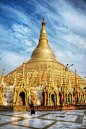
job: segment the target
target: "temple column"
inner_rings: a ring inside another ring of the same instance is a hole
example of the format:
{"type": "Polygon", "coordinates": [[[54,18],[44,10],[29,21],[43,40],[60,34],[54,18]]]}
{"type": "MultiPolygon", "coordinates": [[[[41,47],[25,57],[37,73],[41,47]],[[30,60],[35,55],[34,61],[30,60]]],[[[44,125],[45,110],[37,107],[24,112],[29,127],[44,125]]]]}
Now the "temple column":
{"type": "Polygon", "coordinates": [[[27,93],[25,91],[25,106],[27,102],[27,93]]]}
{"type": "Polygon", "coordinates": [[[79,92],[79,105],[81,101],[81,94],[79,92]]]}
{"type": "Polygon", "coordinates": [[[63,95],[62,93],[61,103],[63,106],[63,95]]]}
{"type": "Polygon", "coordinates": [[[28,91],[27,93],[27,107],[28,105],[28,91]]]}
{"type": "Polygon", "coordinates": [[[81,104],[81,92],[79,97],[80,99],[80,106],[81,104]]]}
{"type": "Polygon", "coordinates": [[[16,102],[17,104],[17,99],[16,101],[17,97],[16,98],[17,94],[17,91],[15,90],[14,100],[14,104],[16,102]]]}
{"type": "Polygon", "coordinates": [[[47,104],[49,107],[49,91],[48,93],[47,104]]]}
{"type": "Polygon", "coordinates": [[[84,103],[84,93],[82,91],[82,106],[84,103]]]}
{"type": "Polygon", "coordinates": [[[80,105],[80,93],[78,91],[78,102],[80,105]]]}
{"type": "Polygon", "coordinates": [[[28,90],[26,93],[26,106],[28,106],[28,90]]]}
{"type": "Polygon", "coordinates": [[[84,93],[84,105],[85,103],[85,91],[84,93]]]}
{"type": "Polygon", "coordinates": [[[0,92],[0,104],[2,104],[2,92],[0,92]]]}
{"type": "Polygon", "coordinates": [[[59,102],[58,101],[58,92],[57,94],[57,101],[56,103],[57,107],[59,102]]]}
{"type": "Polygon", "coordinates": [[[44,104],[46,107],[46,91],[45,94],[45,104],[44,104]]]}
{"type": "Polygon", "coordinates": [[[19,98],[19,94],[17,90],[17,101],[16,105],[18,106],[19,98]]]}
{"type": "Polygon", "coordinates": [[[78,93],[76,93],[76,105],[78,102],[77,103],[78,93]]]}
{"type": "Polygon", "coordinates": [[[77,105],[78,103],[78,94],[77,92],[76,101],[77,99],[77,105]]]}
{"type": "Polygon", "coordinates": [[[81,93],[81,106],[83,103],[83,93],[81,93]]]}
{"type": "Polygon", "coordinates": [[[51,93],[50,95],[50,105],[51,103],[51,93]]]}
{"type": "Polygon", "coordinates": [[[69,105],[68,100],[68,92],[67,95],[67,105],[69,105]]]}
{"type": "Polygon", "coordinates": [[[75,95],[74,93],[73,100],[73,104],[75,104],[75,95]]]}
{"type": "Polygon", "coordinates": [[[76,105],[76,92],[74,95],[74,102],[76,105]]]}
{"type": "Polygon", "coordinates": [[[72,106],[73,104],[73,91],[72,93],[72,106]]]}
{"type": "Polygon", "coordinates": [[[44,101],[43,92],[42,94],[42,106],[43,104],[43,99],[44,101]]]}
{"type": "Polygon", "coordinates": [[[84,105],[86,105],[86,91],[84,92],[85,96],[85,101],[84,105]]]}
{"type": "Polygon", "coordinates": [[[29,104],[31,104],[31,98],[30,89],[29,92],[29,104]]]}

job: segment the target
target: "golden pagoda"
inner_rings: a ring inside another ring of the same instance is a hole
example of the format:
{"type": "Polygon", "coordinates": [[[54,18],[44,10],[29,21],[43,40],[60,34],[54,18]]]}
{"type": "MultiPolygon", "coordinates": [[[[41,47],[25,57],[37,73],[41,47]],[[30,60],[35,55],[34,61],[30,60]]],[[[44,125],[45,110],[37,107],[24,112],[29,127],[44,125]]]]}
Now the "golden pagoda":
{"type": "Polygon", "coordinates": [[[2,73],[2,76],[0,80],[0,104],[2,105],[6,104],[7,105],[11,104],[12,105],[17,105],[17,106],[21,105],[25,105],[27,106],[33,101],[35,106],[39,106],[37,105],[44,106],[50,106],[69,105],[76,105],[74,104],[82,105],[80,104],[85,105],[86,103],[86,90],[85,92],[86,83],[84,79],[78,75],[75,69],[75,73],[73,72],[67,67],[56,60],[54,53],[50,47],[48,43],[47,33],[45,27],[46,24],[43,18],[41,33],[40,31],[40,35],[39,42],[38,44],[34,51],[32,53],[31,57],[29,61],[25,62],[20,66],[14,70],[12,71],[4,77],[4,73],[2,73]],[[10,100],[8,97],[10,93],[10,100]],[[9,92],[10,90],[11,92],[11,93],[9,92]],[[5,104],[4,102],[5,100],[5,104]]]}

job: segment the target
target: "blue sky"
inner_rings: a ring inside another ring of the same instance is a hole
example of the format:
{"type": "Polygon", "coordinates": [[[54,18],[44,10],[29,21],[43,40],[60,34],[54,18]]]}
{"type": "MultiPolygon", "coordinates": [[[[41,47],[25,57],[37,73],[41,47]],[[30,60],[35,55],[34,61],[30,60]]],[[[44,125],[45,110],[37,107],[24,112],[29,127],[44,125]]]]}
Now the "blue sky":
{"type": "Polygon", "coordinates": [[[28,61],[30,59],[32,52],[36,47],[37,46],[40,35],[40,31],[42,27],[43,16],[44,18],[46,23],[46,27],[48,39],[48,42],[56,57],[57,61],[65,65],[68,63],[69,65],[74,64],[70,69],[74,71],[76,67],[78,75],[84,77],[86,72],[86,0],[0,0],[0,54],[1,59],[0,62],[0,77],[5,66],[5,75],[19,66],[24,62],[24,58],[25,56],[25,61],[28,61]]]}

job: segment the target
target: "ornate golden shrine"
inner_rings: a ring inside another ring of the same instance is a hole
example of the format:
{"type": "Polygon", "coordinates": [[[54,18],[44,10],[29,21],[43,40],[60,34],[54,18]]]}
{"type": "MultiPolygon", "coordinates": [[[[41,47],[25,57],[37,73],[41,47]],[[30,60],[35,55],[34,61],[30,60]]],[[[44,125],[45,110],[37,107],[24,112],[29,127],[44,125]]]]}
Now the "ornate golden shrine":
{"type": "Polygon", "coordinates": [[[29,61],[25,62],[20,66],[13,71],[12,71],[7,75],[4,78],[4,69],[2,75],[0,82],[0,89],[1,87],[0,94],[0,104],[4,105],[3,101],[4,96],[3,95],[6,90],[5,88],[7,88],[7,92],[8,92],[10,88],[10,86],[13,92],[12,98],[11,105],[29,105],[33,100],[35,106],[36,105],[49,106],[68,105],[73,105],[78,104],[78,105],[82,104],[85,105],[86,103],[86,92],[84,88],[85,86],[86,88],[86,83],[84,79],[82,77],[78,76],[76,71],[75,69],[75,73],[74,73],[64,65],[57,61],[56,60],[54,53],[50,47],[48,43],[47,34],[45,27],[45,22],[43,18],[41,33],[40,32],[40,36],[38,45],[36,48],[32,53],[31,58],[29,61]],[[24,104],[22,98],[20,95],[22,92],[23,96],[25,102],[24,104]]]}

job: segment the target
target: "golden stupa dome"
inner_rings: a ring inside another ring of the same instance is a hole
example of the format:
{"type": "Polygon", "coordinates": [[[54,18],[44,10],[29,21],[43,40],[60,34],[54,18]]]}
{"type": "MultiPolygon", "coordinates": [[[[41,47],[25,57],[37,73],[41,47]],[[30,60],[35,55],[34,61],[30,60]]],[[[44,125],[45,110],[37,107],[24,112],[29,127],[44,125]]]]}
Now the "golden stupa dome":
{"type": "Polygon", "coordinates": [[[39,60],[37,59],[41,60],[39,59],[49,59],[47,60],[51,59],[56,60],[54,53],[50,47],[48,43],[47,34],[45,27],[45,23],[46,24],[43,18],[41,33],[40,32],[39,44],[38,45],[32,53],[31,58],[31,60],[35,59],[39,60]]]}

